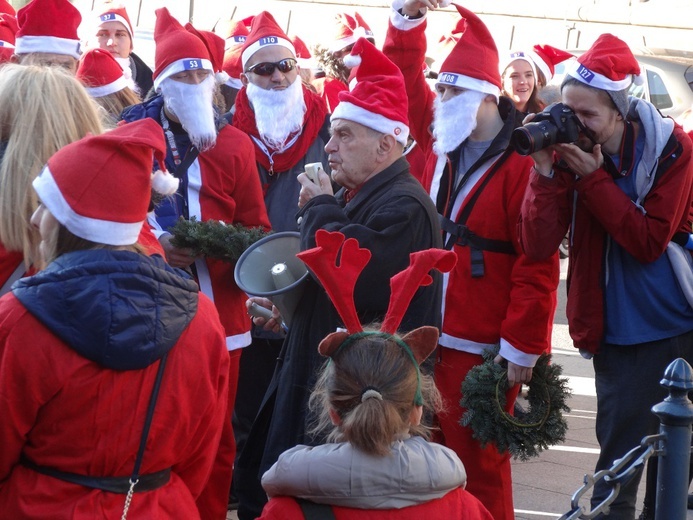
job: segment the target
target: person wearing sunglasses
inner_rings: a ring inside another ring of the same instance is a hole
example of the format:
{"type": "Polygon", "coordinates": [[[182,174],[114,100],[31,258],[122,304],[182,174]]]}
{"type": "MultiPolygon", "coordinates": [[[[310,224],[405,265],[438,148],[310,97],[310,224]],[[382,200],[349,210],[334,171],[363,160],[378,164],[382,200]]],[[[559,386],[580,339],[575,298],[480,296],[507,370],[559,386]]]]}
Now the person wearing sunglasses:
{"type": "MultiPolygon", "coordinates": [[[[253,142],[259,179],[264,191],[264,201],[273,231],[299,231],[295,216],[300,187],[297,176],[305,171],[305,164],[318,163],[329,173],[327,155],[324,148],[329,139],[329,123],[326,104],[319,96],[302,84],[295,46],[270,13],[262,12],[255,16],[241,52],[242,71],[240,78],[243,86],[236,96],[233,125],[247,134],[253,142]]],[[[247,438],[250,444],[258,441],[250,436],[250,430],[271,380],[283,340],[281,335],[254,326],[252,343],[242,354],[237,403],[234,413],[234,432],[238,441],[239,458],[234,471],[234,488],[239,500],[239,517],[256,518],[267,497],[259,484],[257,468],[242,466],[243,440],[247,438]],[[242,511],[246,504],[255,500],[260,502],[254,513],[246,513],[242,511]]]]}
{"type": "MultiPolygon", "coordinates": [[[[213,102],[216,87],[212,54],[199,31],[183,27],[165,7],[156,11],[154,88],[158,95],[123,111],[122,118],[126,123],[147,118],[153,119],[163,128],[167,145],[165,167],[182,180],[175,196],[164,199],[149,220],[171,266],[186,269],[194,275],[203,293],[212,298],[224,326],[230,361],[229,403],[234,403],[241,352],[251,342],[250,325],[245,306],[246,296],[233,281],[233,264],[216,259],[196,255],[190,250],[172,245],[169,229],[180,219],[217,220],[232,224],[270,229],[262,197],[262,191],[255,166],[252,144],[249,138],[231,125],[216,112],[213,102]]],[[[231,404],[214,471],[198,503],[203,518],[225,518],[235,454],[235,442],[231,426],[231,404]]]]}

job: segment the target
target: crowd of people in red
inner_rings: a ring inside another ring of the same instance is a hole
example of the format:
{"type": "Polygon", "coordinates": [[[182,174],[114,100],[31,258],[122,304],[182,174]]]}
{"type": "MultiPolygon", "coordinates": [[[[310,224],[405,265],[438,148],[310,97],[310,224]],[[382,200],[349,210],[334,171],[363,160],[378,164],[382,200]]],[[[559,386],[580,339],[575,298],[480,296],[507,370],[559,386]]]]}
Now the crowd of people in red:
{"type": "MultiPolygon", "coordinates": [[[[624,41],[606,33],[569,66],[560,89],[563,109],[580,129],[578,140],[535,143],[529,155],[513,146],[513,132],[548,107],[540,92],[569,54],[545,44],[501,54],[482,19],[461,5],[451,4],[458,21],[440,41],[444,56],[433,75],[427,66],[427,13],[451,5],[449,0],[394,0],[381,49],[371,28],[359,13],[339,13],[333,41],[313,46],[284,31],[269,12],[218,24],[214,32],[180,22],[164,7],[156,11],[154,69],[133,53],[134,29],[125,7],[107,1],[85,17],[67,0],[33,0],[19,10],[0,0],[0,418],[0,512],[8,518],[224,518],[235,501],[239,520],[321,518],[512,520],[514,516],[510,454],[480,443],[462,422],[462,382],[490,348],[507,371],[506,412],[512,413],[521,385],[530,383],[537,358],[549,351],[559,275],[558,246],[569,235],[568,321],[575,347],[594,363],[598,401],[597,436],[602,450],[596,470],[605,469],[657,427],[646,411],[663,397],[658,377],[676,356],[693,363],[693,168],[690,136],[646,101],[627,97],[628,86],[639,80],[639,66],[624,41]],[[289,325],[270,300],[245,294],[234,281],[234,263],[179,246],[173,228],[180,221],[217,221],[267,232],[294,232],[309,273],[289,325]],[[263,317],[248,315],[250,304],[267,308],[263,317]],[[310,163],[322,164],[315,178],[305,172],[310,163]]],[[[639,476],[622,489],[607,518],[633,520],[639,476]]],[[[654,488],[641,517],[654,518],[654,488]]],[[[596,487],[592,501],[601,501],[609,490],[596,487]]]]}

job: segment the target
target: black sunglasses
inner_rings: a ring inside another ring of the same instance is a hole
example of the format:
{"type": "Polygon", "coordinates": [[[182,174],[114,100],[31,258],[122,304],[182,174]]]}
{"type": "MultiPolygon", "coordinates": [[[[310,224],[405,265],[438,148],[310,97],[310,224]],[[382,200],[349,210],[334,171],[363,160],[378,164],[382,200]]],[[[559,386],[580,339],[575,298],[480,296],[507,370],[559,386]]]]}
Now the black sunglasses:
{"type": "Polygon", "coordinates": [[[281,73],[285,74],[294,69],[297,62],[294,58],[288,58],[278,61],[280,62],[261,62],[250,67],[246,72],[251,72],[261,76],[271,76],[274,72],[277,68],[281,73]]]}

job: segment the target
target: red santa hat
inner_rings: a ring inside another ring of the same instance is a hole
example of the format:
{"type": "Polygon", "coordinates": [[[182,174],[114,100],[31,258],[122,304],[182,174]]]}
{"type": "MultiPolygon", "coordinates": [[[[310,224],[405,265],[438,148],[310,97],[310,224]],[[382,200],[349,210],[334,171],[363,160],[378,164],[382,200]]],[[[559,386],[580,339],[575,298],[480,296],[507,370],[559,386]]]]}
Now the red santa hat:
{"type": "Polygon", "coordinates": [[[59,222],[66,226],[68,230],[77,236],[96,243],[122,246],[136,243],[149,206],[152,188],[164,194],[174,194],[178,181],[172,176],[160,171],[153,175],[152,170],[154,157],[163,166],[166,149],[166,144],[161,126],[150,117],[121,126],[98,136],[89,135],[62,148],[51,157],[42,172],[32,183],[41,201],[59,222]]]}
{"type": "Polygon", "coordinates": [[[77,72],[77,77],[84,85],[89,94],[93,97],[102,97],[119,91],[128,86],[128,83],[124,75],[121,67],[109,51],[98,48],[94,48],[85,53],[80,62],[77,72]]]}
{"type": "Polygon", "coordinates": [[[441,66],[436,83],[473,90],[494,95],[498,100],[501,89],[501,82],[499,70],[499,58],[496,44],[487,27],[474,13],[459,5],[453,3],[462,17],[457,24],[452,34],[452,38],[457,40],[452,50],[441,66]]]}
{"type": "Polygon", "coordinates": [[[14,7],[5,0],[0,0],[0,14],[9,14],[13,16],[16,16],[16,12],[14,8],[14,7]]]}
{"type": "Polygon", "coordinates": [[[199,37],[203,42],[207,49],[213,69],[217,83],[222,84],[228,80],[228,75],[222,69],[223,65],[225,41],[222,37],[213,32],[204,30],[196,30],[192,24],[186,23],[185,29],[199,37]]]}
{"type": "Polygon", "coordinates": [[[633,83],[642,84],[642,78],[640,78],[640,67],[627,44],[612,34],[605,33],[601,35],[587,52],[581,55],[575,62],[567,67],[566,74],[585,84],[599,89],[613,92],[625,90],[633,83]]]}
{"type": "Polygon", "coordinates": [[[16,36],[15,54],[23,54],[40,52],[67,55],[79,59],[81,55],[80,42],[77,31],[81,21],[81,15],[78,9],[67,0],[33,0],[28,4],[20,9],[17,14],[19,29],[16,36]]]}
{"type": "Polygon", "coordinates": [[[350,54],[343,59],[348,67],[357,68],[355,75],[355,84],[350,91],[339,92],[339,104],[331,116],[331,120],[342,119],[353,121],[385,134],[393,135],[398,142],[406,144],[409,133],[408,122],[408,103],[403,76],[398,67],[391,62],[387,57],[365,38],[360,38],[355,44],[350,54]]]}
{"type": "Polygon", "coordinates": [[[296,57],[298,65],[303,68],[309,69],[316,68],[316,63],[310,51],[304,41],[298,36],[294,35],[295,36],[290,36],[290,40],[294,46],[296,53],[296,57]]]}
{"type": "Polygon", "coordinates": [[[211,62],[209,52],[205,44],[201,38],[185,29],[170,13],[166,7],[155,10],[156,20],[154,32],[155,50],[155,69],[153,75],[153,86],[157,90],[163,80],[175,74],[189,70],[198,70],[202,69],[214,72],[214,68],[211,62]]]}
{"type": "Polygon", "coordinates": [[[15,51],[15,41],[16,33],[18,30],[17,20],[13,15],[6,13],[0,13],[0,63],[9,62],[15,51]]]}
{"type": "Polygon", "coordinates": [[[373,44],[375,41],[373,32],[360,14],[356,12],[352,15],[345,13],[340,13],[335,16],[336,28],[333,42],[329,47],[328,51],[333,53],[339,51],[356,42],[359,38],[363,37],[369,39],[373,44]]]}
{"type": "Polygon", "coordinates": [[[227,73],[230,78],[226,81],[226,85],[240,90],[242,86],[240,76],[243,71],[241,60],[241,53],[243,45],[246,41],[249,31],[243,20],[232,20],[228,22],[226,29],[223,33],[225,40],[225,49],[222,67],[223,71],[227,73]]]}
{"type": "Polygon", "coordinates": [[[131,40],[134,38],[134,33],[133,28],[126,10],[124,6],[111,6],[101,11],[97,17],[97,25],[99,26],[103,24],[103,23],[116,21],[124,25],[130,36],[131,40]]]}
{"type": "Polygon", "coordinates": [[[575,56],[570,53],[549,45],[535,45],[529,53],[535,63],[537,68],[542,72],[547,82],[548,82],[553,78],[555,71],[555,65],[575,56]]]}
{"type": "Polygon", "coordinates": [[[254,17],[249,34],[242,48],[241,61],[244,70],[248,62],[252,55],[262,48],[273,45],[288,48],[295,57],[296,52],[294,47],[285,32],[281,29],[272,15],[268,11],[264,11],[254,17]]]}

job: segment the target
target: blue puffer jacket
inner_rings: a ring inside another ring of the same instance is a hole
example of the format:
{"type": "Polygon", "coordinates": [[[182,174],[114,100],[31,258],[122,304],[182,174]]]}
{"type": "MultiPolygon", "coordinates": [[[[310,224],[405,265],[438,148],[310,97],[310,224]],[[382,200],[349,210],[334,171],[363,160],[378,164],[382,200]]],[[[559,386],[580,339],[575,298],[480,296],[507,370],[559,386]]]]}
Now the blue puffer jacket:
{"type": "Polygon", "coordinates": [[[100,249],[72,252],[60,256],[43,271],[31,277],[21,279],[13,285],[13,293],[34,317],[81,355],[109,369],[131,370],[144,368],[158,360],[173,347],[196,313],[198,304],[198,286],[182,271],[169,267],[159,255],[150,257],[132,252],[100,249]]]}

